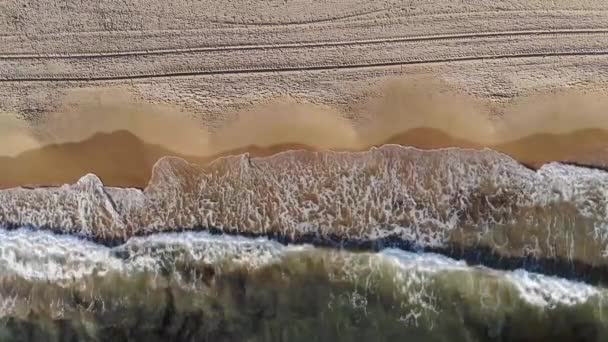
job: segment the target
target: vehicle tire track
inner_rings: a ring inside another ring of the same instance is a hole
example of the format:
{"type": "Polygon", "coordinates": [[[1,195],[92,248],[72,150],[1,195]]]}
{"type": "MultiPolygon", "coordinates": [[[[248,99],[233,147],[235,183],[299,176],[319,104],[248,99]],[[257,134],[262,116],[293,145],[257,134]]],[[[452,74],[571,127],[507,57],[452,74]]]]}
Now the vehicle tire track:
{"type": "Polygon", "coordinates": [[[264,23],[260,22],[247,23],[243,23],[234,21],[222,20],[209,20],[210,23],[237,26],[255,27],[258,26],[288,26],[305,25],[322,23],[329,22],[336,22],[344,20],[357,18],[380,13],[388,11],[390,7],[385,8],[377,9],[372,10],[362,11],[354,13],[340,15],[327,18],[322,18],[310,20],[293,21],[273,22],[268,22],[264,23]]]}
{"type": "Polygon", "coordinates": [[[116,74],[104,76],[85,76],[63,75],[10,78],[0,76],[0,82],[72,82],[105,81],[162,78],[216,75],[247,74],[274,73],[316,71],[333,70],[378,68],[415,65],[468,62],[491,60],[510,59],[543,58],[549,57],[598,56],[608,56],[608,50],[602,50],[600,51],[579,51],[540,53],[517,54],[489,55],[483,56],[469,56],[450,58],[416,60],[412,61],[372,61],[363,63],[349,64],[316,65],[292,67],[237,69],[199,70],[187,70],[161,73],[133,74],[116,74]]]}
{"type": "Polygon", "coordinates": [[[471,33],[461,34],[399,37],[361,40],[316,42],[306,43],[267,44],[235,45],[169,49],[147,50],[140,50],[109,52],[76,53],[72,54],[30,54],[8,53],[0,54],[0,60],[33,59],[89,59],[109,57],[125,57],[178,54],[185,53],[232,51],[287,49],[353,46],[416,42],[450,41],[459,40],[472,41],[487,38],[497,38],[547,36],[553,35],[557,38],[561,36],[591,35],[598,34],[608,34],[608,29],[580,29],[546,30],[504,31],[471,33]]]}
{"type": "MultiPolygon", "coordinates": [[[[529,14],[536,15],[539,13],[547,13],[547,10],[529,9],[503,9],[499,11],[459,11],[427,13],[400,13],[386,17],[366,19],[359,19],[351,23],[369,22],[378,25],[389,25],[413,18],[419,19],[423,18],[427,21],[432,21],[438,18],[451,17],[463,17],[458,20],[467,20],[467,17],[477,17],[481,16],[494,18],[515,14],[529,14]]],[[[38,32],[33,35],[37,37],[73,37],[91,35],[100,36],[109,36],[117,34],[132,34],[138,36],[145,34],[197,33],[202,34],[208,33],[209,27],[204,28],[162,29],[152,29],[138,30],[128,29],[111,31],[107,30],[85,30],[69,32],[38,32]]],[[[594,14],[603,15],[608,12],[608,9],[597,9],[571,9],[553,10],[557,14],[594,14]]],[[[288,28],[299,24],[288,22],[284,24],[280,23],[266,25],[253,23],[235,23],[235,27],[240,28],[251,28],[272,26],[288,28]]],[[[0,32],[0,39],[5,38],[23,38],[23,32],[18,31],[16,32],[0,32]]],[[[321,19],[321,24],[326,23],[342,25],[350,23],[341,20],[321,19]]],[[[206,22],[220,24],[225,23],[229,25],[230,21],[215,20],[206,18],[206,22]]],[[[372,14],[377,11],[388,11],[392,9],[388,6],[387,8],[370,11],[368,14],[372,14]]],[[[303,21],[300,29],[304,29],[312,23],[303,21]]],[[[365,13],[351,15],[354,16],[364,16],[365,13]]]]}

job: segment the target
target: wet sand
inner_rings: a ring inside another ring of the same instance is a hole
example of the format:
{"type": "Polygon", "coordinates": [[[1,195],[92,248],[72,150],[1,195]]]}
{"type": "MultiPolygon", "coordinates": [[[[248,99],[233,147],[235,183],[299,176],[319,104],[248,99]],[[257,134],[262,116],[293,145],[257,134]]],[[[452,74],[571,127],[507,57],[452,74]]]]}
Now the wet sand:
{"type": "MultiPolygon", "coordinates": [[[[128,131],[120,131],[112,133],[99,133],[90,138],[80,142],[49,145],[22,153],[14,157],[0,157],[0,189],[21,186],[50,186],[74,183],[83,176],[90,173],[97,175],[106,186],[145,188],[149,181],[154,164],[161,158],[167,156],[177,157],[202,166],[220,157],[246,153],[253,157],[263,157],[291,150],[322,151],[318,147],[297,143],[284,143],[267,146],[250,145],[205,156],[196,156],[177,153],[159,145],[147,143],[128,131]]],[[[608,168],[608,154],[605,150],[608,145],[608,131],[597,129],[581,130],[567,134],[538,134],[502,144],[485,146],[479,143],[453,137],[437,129],[419,127],[391,137],[383,143],[415,147],[421,149],[456,148],[477,149],[490,148],[507,154],[526,166],[536,169],[544,164],[552,162],[562,162],[600,168],[608,168]]],[[[364,151],[372,146],[367,146],[363,148],[338,151],[364,151]]]]}

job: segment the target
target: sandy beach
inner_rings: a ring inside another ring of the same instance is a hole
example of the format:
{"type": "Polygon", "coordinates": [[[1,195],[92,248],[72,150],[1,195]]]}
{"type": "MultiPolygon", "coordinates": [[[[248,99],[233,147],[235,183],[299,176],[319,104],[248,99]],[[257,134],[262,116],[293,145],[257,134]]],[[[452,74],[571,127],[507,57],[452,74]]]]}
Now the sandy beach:
{"type": "Polygon", "coordinates": [[[68,1],[62,2],[27,0],[1,3],[0,20],[0,112],[16,113],[31,120],[40,120],[48,112],[57,110],[73,90],[119,87],[148,103],[177,105],[210,127],[221,126],[229,113],[285,97],[298,101],[333,106],[353,119],[366,115],[363,104],[387,77],[410,77],[417,74],[433,74],[473,97],[507,104],[512,98],[555,89],[572,88],[605,92],[608,79],[608,18],[606,1],[497,1],[490,3],[480,0],[462,2],[421,0],[405,2],[389,0],[373,1],[350,0],[317,2],[312,0],[259,2],[240,0],[220,4],[216,0],[166,2],[141,0],[93,2],[68,1]]]}

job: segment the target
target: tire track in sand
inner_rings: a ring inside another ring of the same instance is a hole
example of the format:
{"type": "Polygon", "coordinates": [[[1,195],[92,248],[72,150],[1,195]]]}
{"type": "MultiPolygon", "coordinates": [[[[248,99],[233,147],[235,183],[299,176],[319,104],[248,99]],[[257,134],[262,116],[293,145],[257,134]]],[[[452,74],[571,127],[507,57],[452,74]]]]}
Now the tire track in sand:
{"type": "Polygon", "coordinates": [[[332,70],[377,68],[425,64],[453,63],[462,62],[509,59],[520,59],[533,58],[587,56],[608,56],[608,50],[599,50],[597,51],[581,51],[538,53],[472,56],[450,58],[417,60],[409,61],[372,61],[364,63],[352,64],[315,65],[305,66],[266,68],[238,69],[198,70],[188,70],[158,73],[126,74],[116,74],[104,76],[89,76],[57,75],[29,77],[9,78],[0,78],[0,82],[6,83],[11,82],[67,82],[72,81],[76,82],[99,81],[128,80],[140,79],[163,78],[196,76],[242,74],[276,73],[289,72],[298,72],[332,70]]]}
{"type": "Polygon", "coordinates": [[[599,34],[608,34],[608,29],[602,28],[598,29],[577,29],[543,30],[503,31],[483,32],[443,35],[413,36],[401,36],[397,37],[359,40],[297,43],[273,44],[234,45],[218,46],[209,46],[185,48],[146,50],[118,51],[112,52],[68,53],[64,54],[58,53],[42,54],[0,53],[0,59],[8,60],[23,59],[89,59],[109,57],[125,57],[155,55],[163,55],[187,53],[229,51],[267,50],[278,49],[292,49],[305,48],[328,47],[355,46],[415,42],[450,41],[458,40],[471,41],[487,38],[497,38],[546,36],[555,35],[556,39],[562,36],[590,35],[599,34]]]}

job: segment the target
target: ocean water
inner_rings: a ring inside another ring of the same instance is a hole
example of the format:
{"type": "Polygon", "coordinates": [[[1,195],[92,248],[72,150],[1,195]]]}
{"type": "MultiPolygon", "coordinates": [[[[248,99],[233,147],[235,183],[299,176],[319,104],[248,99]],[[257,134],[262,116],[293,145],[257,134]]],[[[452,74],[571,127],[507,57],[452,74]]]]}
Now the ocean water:
{"type": "Polygon", "coordinates": [[[14,188],[0,191],[0,305],[0,341],[423,341],[521,341],[608,341],[607,299],[608,267],[608,172],[554,162],[532,171],[506,155],[487,150],[449,149],[426,151],[398,146],[386,146],[359,153],[289,151],[266,158],[239,156],[221,158],[203,168],[175,158],[164,158],[155,165],[149,185],[144,189],[107,188],[96,175],[85,175],[76,184],[36,189],[14,188]]]}
{"type": "Polygon", "coordinates": [[[523,270],[505,271],[469,266],[464,262],[433,253],[416,253],[395,249],[367,252],[319,248],[309,245],[283,245],[264,238],[231,237],[201,233],[170,233],[131,238],[122,245],[109,247],[69,236],[25,229],[0,231],[0,340],[5,341],[602,341],[608,338],[608,305],[605,288],[523,270]]]}

